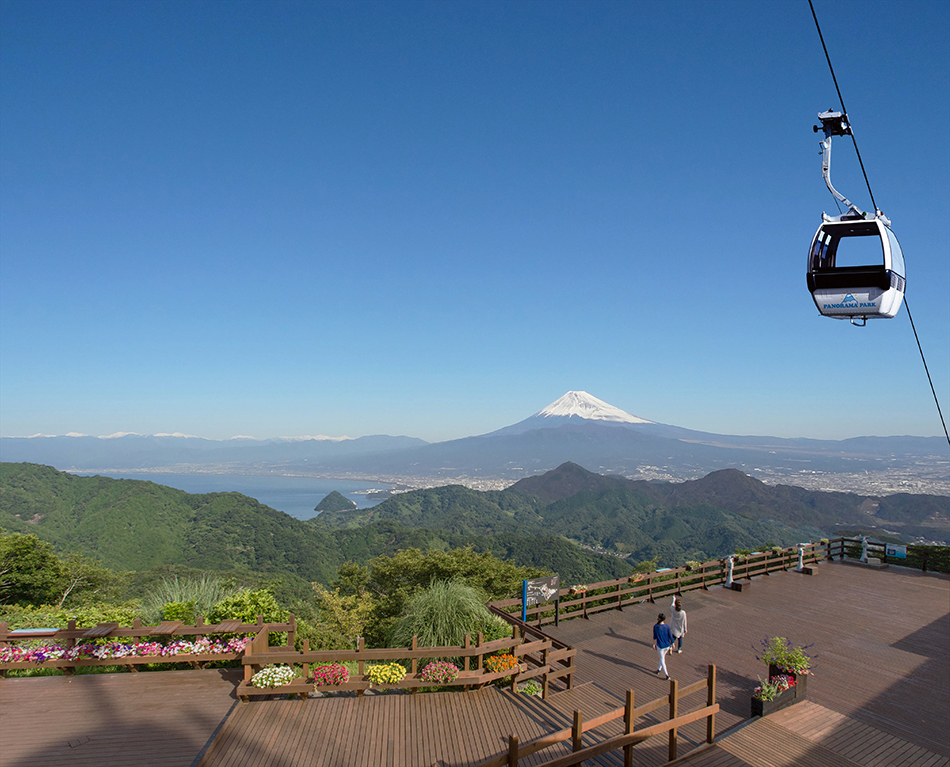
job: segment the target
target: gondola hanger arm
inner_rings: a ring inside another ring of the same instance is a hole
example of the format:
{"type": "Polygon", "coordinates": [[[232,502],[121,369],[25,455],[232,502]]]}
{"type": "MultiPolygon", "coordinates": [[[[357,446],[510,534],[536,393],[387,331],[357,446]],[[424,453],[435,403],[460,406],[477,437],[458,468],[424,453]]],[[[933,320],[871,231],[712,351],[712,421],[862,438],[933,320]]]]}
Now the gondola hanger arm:
{"type": "MultiPolygon", "coordinates": [[[[813,126],[813,132],[823,131],[825,138],[820,143],[822,150],[822,175],[827,187],[834,197],[848,208],[848,213],[844,215],[849,218],[867,219],[868,215],[835,189],[831,181],[831,158],[832,136],[839,135],[851,135],[851,128],[846,114],[831,110],[818,114],[822,126],[813,126]]],[[[823,219],[826,221],[837,220],[823,213],[823,219]]]]}

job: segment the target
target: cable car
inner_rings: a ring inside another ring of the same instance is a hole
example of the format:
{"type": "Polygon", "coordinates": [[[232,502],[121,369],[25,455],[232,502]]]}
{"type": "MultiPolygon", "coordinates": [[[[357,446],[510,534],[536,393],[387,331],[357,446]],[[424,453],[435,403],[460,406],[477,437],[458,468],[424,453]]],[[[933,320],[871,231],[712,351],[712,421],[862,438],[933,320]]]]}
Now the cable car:
{"type": "Polygon", "coordinates": [[[903,301],[906,279],[903,255],[899,243],[890,228],[890,222],[878,209],[873,217],[859,209],[833,188],[830,178],[831,136],[851,133],[845,115],[830,111],[819,114],[824,132],[822,169],[825,182],[832,194],[849,208],[848,213],[835,217],[823,214],[823,221],[813,238],[808,257],[807,284],[817,308],[822,315],[839,319],[848,319],[855,325],[863,326],[869,318],[891,318],[896,315],[903,301]]]}

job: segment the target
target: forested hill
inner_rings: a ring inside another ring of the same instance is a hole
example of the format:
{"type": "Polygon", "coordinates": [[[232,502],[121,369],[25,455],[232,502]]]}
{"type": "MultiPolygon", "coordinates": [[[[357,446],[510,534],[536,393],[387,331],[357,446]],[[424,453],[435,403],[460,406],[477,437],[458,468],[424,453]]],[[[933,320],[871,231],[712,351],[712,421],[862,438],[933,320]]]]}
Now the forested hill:
{"type": "Polygon", "coordinates": [[[74,552],[97,559],[111,569],[140,571],[159,566],[182,565],[206,570],[241,571],[277,577],[286,574],[308,581],[331,582],[343,561],[365,564],[377,556],[408,548],[445,550],[470,545],[519,564],[547,567],[573,582],[603,580],[623,576],[631,569],[618,559],[593,553],[555,537],[541,540],[508,534],[467,535],[459,529],[430,530],[386,520],[347,530],[322,530],[237,493],[191,494],[147,481],[75,476],[42,465],[0,463],[0,528],[13,532],[31,533],[53,544],[62,553],[74,552]]]}
{"type": "Polygon", "coordinates": [[[392,520],[409,527],[446,529],[473,534],[559,535],[587,547],[628,557],[632,563],[658,557],[662,565],[720,557],[742,548],[753,549],[768,543],[788,545],[833,534],[840,524],[874,533],[873,525],[888,525],[928,537],[946,536],[946,498],[926,496],[871,498],[844,493],[820,493],[793,487],[770,487],[736,470],[722,470],[695,482],[675,483],[635,482],[622,477],[599,475],[567,462],[551,472],[519,481],[504,491],[479,492],[455,485],[399,494],[370,509],[322,514],[311,522],[320,530],[357,528],[372,521],[392,520]]]}
{"type": "Polygon", "coordinates": [[[366,524],[387,520],[412,528],[441,529],[476,535],[516,536],[528,538],[541,535],[559,536],[593,550],[625,557],[632,564],[657,557],[660,565],[671,566],[690,560],[700,561],[727,555],[739,548],[753,549],[768,543],[787,545],[822,536],[821,529],[792,527],[773,522],[750,519],[706,503],[669,508],[640,493],[622,487],[611,479],[592,475],[576,485],[557,474],[562,471],[586,470],[570,465],[550,473],[555,483],[579,491],[547,504],[537,495],[526,495],[514,490],[480,492],[456,485],[401,493],[372,508],[346,512],[325,512],[309,522],[324,531],[356,529],[366,524]]]}
{"type": "Polygon", "coordinates": [[[787,525],[813,527],[831,534],[842,527],[874,534],[888,530],[910,543],[916,537],[945,540],[950,536],[950,497],[906,493],[883,496],[872,496],[841,492],[815,491],[788,485],[768,485],[735,469],[715,471],[700,479],[683,482],[648,482],[595,474],[571,463],[567,463],[550,472],[521,480],[506,490],[537,497],[547,503],[568,498],[581,490],[597,493],[620,489],[638,493],[667,508],[688,508],[694,505],[710,505],[752,519],[767,519],[787,525]]]}

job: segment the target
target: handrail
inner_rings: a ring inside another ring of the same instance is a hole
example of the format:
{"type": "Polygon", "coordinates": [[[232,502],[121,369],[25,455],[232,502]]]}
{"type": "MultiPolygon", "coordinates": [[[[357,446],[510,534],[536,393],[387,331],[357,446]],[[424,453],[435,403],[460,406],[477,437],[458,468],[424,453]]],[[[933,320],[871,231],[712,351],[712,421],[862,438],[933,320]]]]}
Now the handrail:
{"type": "Polygon", "coordinates": [[[654,736],[673,731],[684,725],[715,715],[720,709],[719,704],[714,704],[692,712],[632,733],[616,736],[597,744],[565,756],[542,763],[536,767],[569,767],[580,764],[587,760],[611,751],[638,744],[654,736]]]}
{"type": "MultiPolygon", "coordinates": [[[[892,564],[919,569],[923,572],[931,572],[950,573],[950,547],[940,546],[929,546],[910,544],[900,546],[906,553],[905,557],[889,555],[888,550],[893,545],[868,540],[868,553],[880,559],[882,563],[892,564]]],[[[863,542],[861,538],[844,538],[833,539],[834,547],[832,556],[842,559],[848,558],[857,559],[863,542]],[[852,558],[852,554],[858,554],[852,558]]]]}
{"type": "Polygon", "coordinates": [[[670,732],[670,759],[675,759],[677,737],[675,732],[678,727],[705,718],[709,719],[707,730],[707,743],[714,743],[714,718],[720,707],[715,703],[716,665],[709,665],[707,679],[699,681],[679,691],[677,680],[671,680],[669,694],[638,707],[634,705],[634,690],[628,690],[625,705],[607,712],[585,723],[580,712],[575,710],[573,726],[537,738],[522,745],[516,735],[509,735],[509,751],[479,763],[478,767],[517,767],[520,759],[569,740],[574,742],[574,755],[543,763],[546,766],[578,764],[589,758],[622,747],[626,748],[663,732],[670,732]],[[625,724],[625,734],[607,740],[588,749],[580,749],[582,735],[622,718],[625,724]],[[636,731],[633,723],[637,719],[667,705],[670,711],[670,719],[666,722],[636,731]],[[702,690],[707,690],[706,706],[681,716],[677,714],[679,700],[702,690]],[[576,761],[569,761],[582,754],[586,755],[576,761]]]}
{"type": "MultiPolygon", "coordinates": [[[[724,584],[727,578],[727,559],[706,561],[697,565],[666,569],[588,585],[583,592],[572,592],[572,587],[559,589],[558,601],[530,607],[523,611],[535,630],[560,620],[581,617],[587,618],[592,614],[611,609],[618,609],[671,596],[698,589],[708,590],[710,586],[724,584]]],[[[734,581],[750,581],[753,577],[796,568],[799,560],[799,546],[757,552],[734,559],[732,576],[734,581]]],[[[803,544],[803,564],[807,565],[831,558],[833,549],[840,546],[841,539],[803,544]]],[[[521,597],[491,602],[488,607],[514,625],[529,626],[518,619],[522,613],[521,597]]]]}

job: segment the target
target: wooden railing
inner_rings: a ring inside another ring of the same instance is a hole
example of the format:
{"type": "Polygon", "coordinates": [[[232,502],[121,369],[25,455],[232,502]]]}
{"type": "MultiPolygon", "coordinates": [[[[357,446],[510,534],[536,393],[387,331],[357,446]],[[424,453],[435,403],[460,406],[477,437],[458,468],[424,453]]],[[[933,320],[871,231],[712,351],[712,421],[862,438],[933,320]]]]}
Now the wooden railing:
{"type": "MultiPolygon", "coordinates": [[[[8,624],[0,621],[0,647],[28,642],[34,644],[39,640],[50,641],[61,648],[72,649],[84,640],[91,642],[150,638],[162,642],[179,637],[199,637],[228,634],[246,635],[251,634],[286,633],[288,646],[293,647],[296,625],[295,618],[292,614],[286,623],[265,623],[260,615],[256,623],[245,623],[239,620],[229,620],[214,624],[206,624],[200,616],[194,625],[186,625],[179,621],[164,621],[155,626],[143,626],[137,618],[131,627],[121,627],[116,623],[102,623],[90,628],[76,627],[76,620],[70,620],[65,628],[9,630],[8,624]]],[[[0,676],[13,669],[57,668],[71,674],[76,667],[107,666],[127,666],[133,671],[137,665],[160,663],[188,663],[193,665],[214,661],[239,659],[243,653],[237,651],[205,654],[183,653],[172,655],[153,654],[103,658],[83,657],[68,659],[53,659],[42,661],[14,661],[0,662],[0,676]]]]}
{"type": "Polygon", "coordinates": [[[575,670],[573,664],[576,649],[555,641],[536,631],[529,632],[541,638],[531,638],[515,626],[511,638],[488,641],[480,633],[473,642],[470,635],[466,635],[463,646],[419,647],[415,636],[409,648],[366,649],[361,637],[356,650],[332,650],[310,651],[308,639],[303,641],[303,651],[294,651],[285,647],[269,647],[267,630],[262,629],[246,647],[242,661],[246,676],[236,692],[245,701],[252,695],[304,693],[314,690],[314,684],[310,679],[310,668],[314,665],[351,662],[357,664],[357,673],[350,676],[346,683],[319,688],[326,691],[355,690],[359,694],[372,687],[391,689],[409,689],[414,693],[425,687],[461,686],[478,688],[488,683],[511,676],[511,690],[516,692],[519,682],[541,677],[542,694],[546,697],[551,683],[566,679],[564,686],[568,686],[575,670]],[[461,660],[461,669],[456,679],[448,683],[427,681],[421,678],[419,663],[434,658],[453,658],[461,660]],[[291,683],[275,688],[257,688],[250,683],[253,675],[265,665],[286,664],[300,673],[291,683]],[[408,666],[409,670],[403,679],[396,683],[375,684],[370,681],[366,667],[367,662],[397,662],[408,666]],[[485,655],[509,652],[520,662],[514,669],[492,672],[484,664],[485,655]]]}
{"type": "MultiPolygon", "coordinates": [[[[868,556],[880,559],[882,563],[898,565],[933,572],[950,573],[950,547],[940,546],[907,545],[903,547],[906,552],[906,557],[889,556],[887,552],[888,544],[868,541],[868,556]]],[[[862,551],[862,539],[848,538],[838,538],[831,541],[830,556],[842,559],[859,559],[862,551]]]]}
{"type": "MultiPolygon", "coordinates": [[[[559,601],[528,607],[525,613],[528,622],[537,628],[560,620],[582,617],[586,618],[598,612],[626,607],[646,602],[652,602],[696,589],[708,590],[710,586],[725,584],[727,577],[727,559],[709,561],[692,566],[666,569],[587,585],[584,591],[576,592],[569,588],[559,589],[559,601]]],[[[781,548],[734,557],[732,577],[737,584],[748,582],[754,577],[797,568],[799,560],[798,547],[781,548]]],[[[803,564],[807,566],[831,558],[832,552],[842,539],[803,545],[803,564]]],[[[522,614],[522,601],[519,597],[491,603],[490,608],[511,621],[522,614]]]]}
{"type": "Polygon", "coordinates": [[[594,718],[585,723],[581,712],[575,709],[572,726],[522,744],[516,735],[509,735],[508,752],[480,763],[479,767],[517,767],[521,759],[561,743],[572,741],[572,753],[543,763],[542,767],[564,767],[581,764],[587,760],[615,750],[624,749],[624,765],[632,765],[632,746],[666,732],[669,736],[669,761],[677,759],[678,727],[703,719],[707,720],[707,743],[713,743],[715,735],[715,715],[719,710],[719,705],[715,703],[716,689],[716,667],[709,665],[707,678],[679,690],[677,680],[671,680],[669,694],[636,708],[634,690],[627,690],[625,705],[594,718]],[[618,719],[623,719],[623,734],[607,738],[598,743],[583,747],[583,736],[618,719]],[[638,718],[664,708],[668,710],[669,720],[637,730],[635,725],[638,718]],[[707,692],[705,704],[683,714],[679,712],[680,700],[703,690],[707,692]]]}

